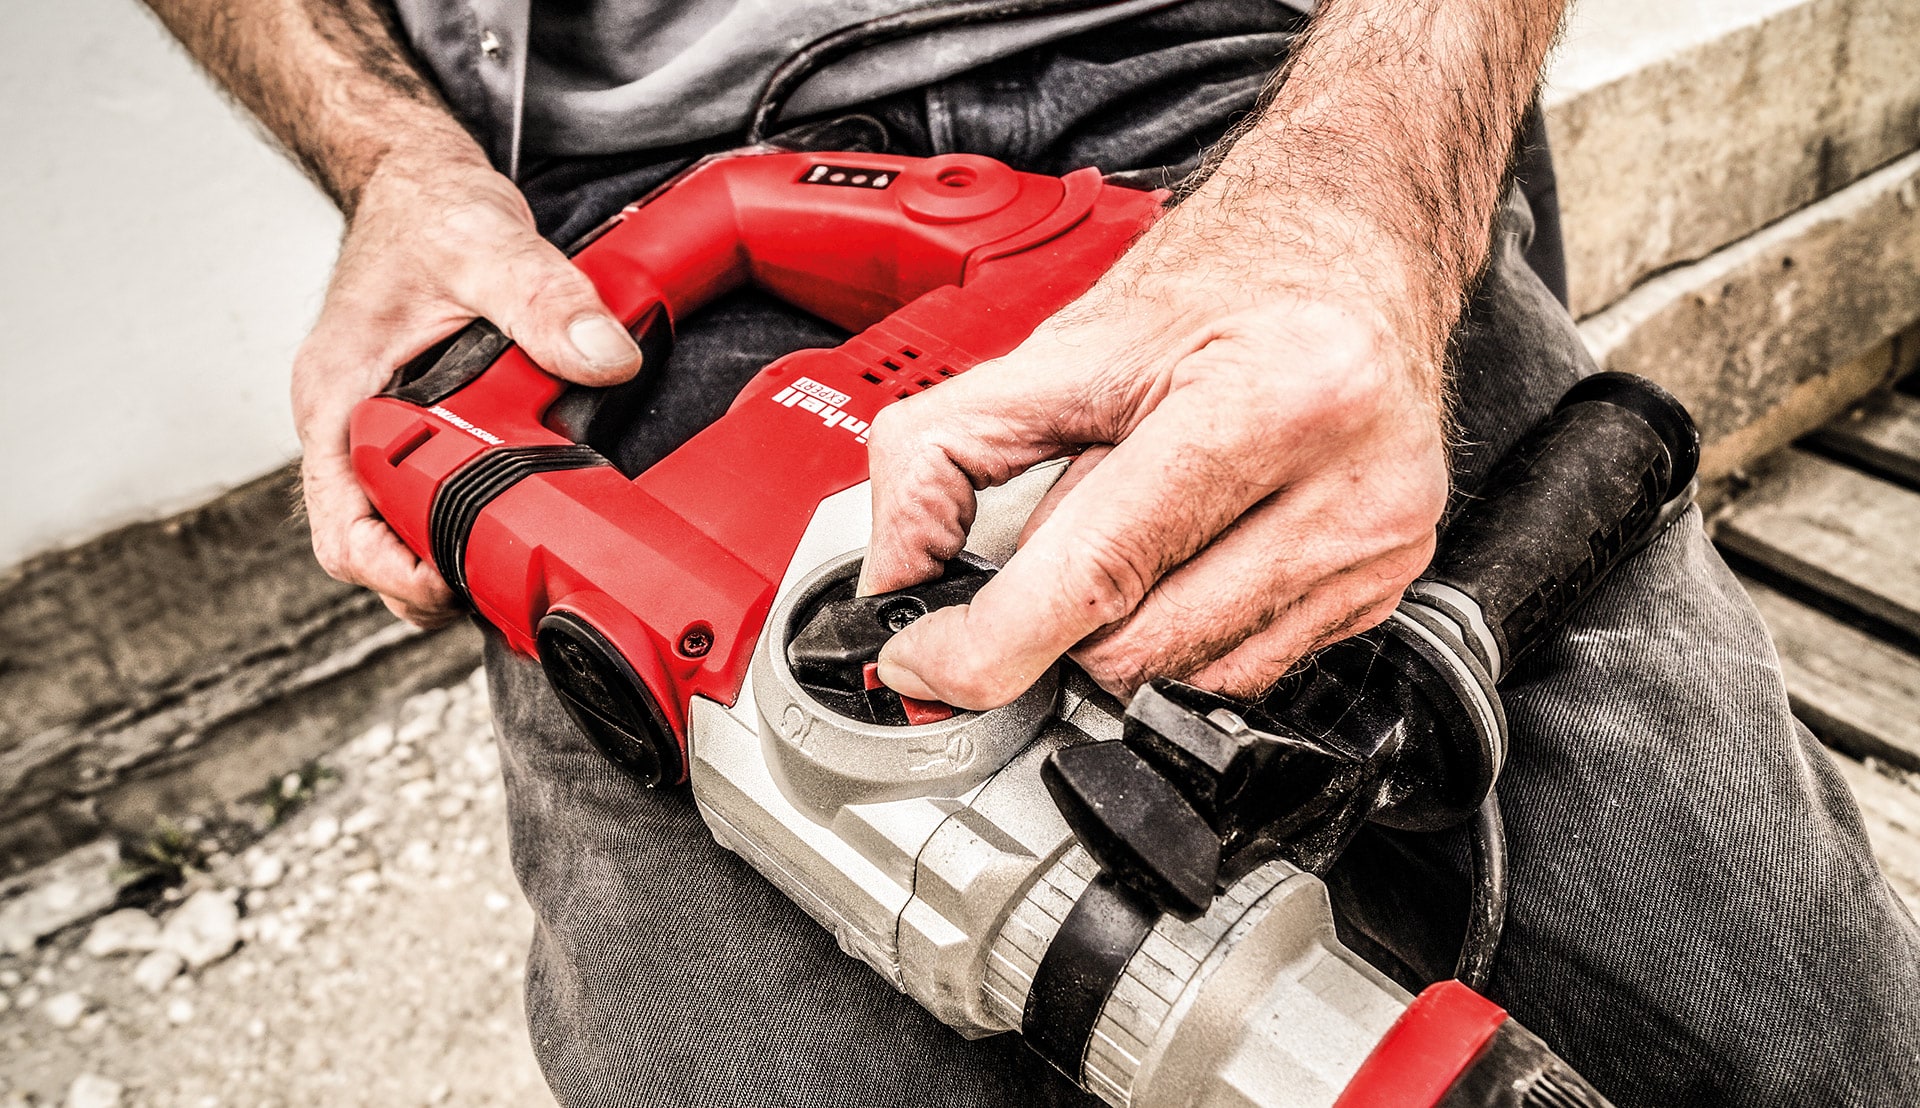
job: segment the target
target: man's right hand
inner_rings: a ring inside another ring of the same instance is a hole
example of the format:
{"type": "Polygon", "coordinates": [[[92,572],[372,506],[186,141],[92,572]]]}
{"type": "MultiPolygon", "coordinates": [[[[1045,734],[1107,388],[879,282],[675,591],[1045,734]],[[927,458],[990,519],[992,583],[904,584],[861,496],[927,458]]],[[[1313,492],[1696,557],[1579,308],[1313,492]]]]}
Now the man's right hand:
{"type": "Polygon", "coordinates": [[[578,384],[603,386],[629,379],[640,367],[641,354],[623,326],[609,313],[590,281],[536,231],[529,208],[513,184],[490,167],[472,144],[447,143],[444,150],[390,150],[360,192],[318,322],[297,353],[291,377],[296,428],[303,446],[303,492],[316,557],[329,576],[375,590],[398,617],[425,628],[446,623],[457,614],[454,597],[432,565],[413,554],[378,517],[349,465],[347,424],[354,405],[384,389],[396,368],[478,316],[492,321],[546,371],[578,384]]]}

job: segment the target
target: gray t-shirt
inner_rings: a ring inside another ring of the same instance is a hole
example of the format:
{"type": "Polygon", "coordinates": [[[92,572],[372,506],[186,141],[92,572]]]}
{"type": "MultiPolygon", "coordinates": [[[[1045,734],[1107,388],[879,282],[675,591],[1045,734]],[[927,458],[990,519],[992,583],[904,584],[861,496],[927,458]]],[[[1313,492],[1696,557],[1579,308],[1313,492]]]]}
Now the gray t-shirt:
{"type": "MultiPolygon", "coordinates": [[[[523,159],[543,156],[608,154],[653,149],[712,138],[744,129],[761,90],[778,65],[802,47],[830,33],[882,16],[939,6],[952,0],[539,0],[396,0],[413,47],[465,122],[488,142],[495,162],[510,172],[523,159]]],[[[871,48],[821,70],[797,89],[787,104],[790,119],[929,83],[1034,46],[1180,0],[1115,0],[1093,6],[1062,0],[1063,11],[944,30],[871,48]]]]}

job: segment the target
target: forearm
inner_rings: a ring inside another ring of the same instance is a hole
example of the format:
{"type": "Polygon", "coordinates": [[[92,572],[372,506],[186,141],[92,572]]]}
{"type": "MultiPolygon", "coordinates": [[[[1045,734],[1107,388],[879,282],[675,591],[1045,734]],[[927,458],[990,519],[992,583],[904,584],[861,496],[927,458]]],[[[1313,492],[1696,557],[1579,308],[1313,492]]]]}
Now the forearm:
{"type": "Polygon", "coordinates": [[[189,52],[282,143],[320,186],[350,215],[356,208],[365,185],[388,151],[399,148],[485,164],[485,157],[423,77],[398,37],[391,9],[383,0],[144,0],[189,52]]]}
{"type": "Polygon", "coordinates": [[[1266,109],[1239,137],[1212,174],[1158,230],[1168,240],[1238,258],[1236,280],[1259,284],[1261,259],[1277,250],[1286,256],[1288,278],[1297,279],[1300,252],[1324,258],[1330,281],[1346,275],[1371,286],[1396,331],[1436,379],[1446,339],[1459,315],[1464,291],[1482,265],[1513,141],[1558,28],[1565,0],[1324,0],[1266,109]]]}

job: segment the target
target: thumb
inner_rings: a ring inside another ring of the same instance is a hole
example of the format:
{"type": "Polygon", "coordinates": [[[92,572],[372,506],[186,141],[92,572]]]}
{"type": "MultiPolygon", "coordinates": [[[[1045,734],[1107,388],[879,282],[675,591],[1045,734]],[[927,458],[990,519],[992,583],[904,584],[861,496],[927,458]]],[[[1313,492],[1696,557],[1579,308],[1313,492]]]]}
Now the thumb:
{"type": "Polygon", "coordinates": [[[556,248],[529,230],[520,233],[499,255],[483,258],[470,267],[456,292],[471,310],[493,322],[547,372],[580,385],[605,386],[631,379],[640,368],[641,353],[625,326],[607,309],[592,281],[556,248]]]}

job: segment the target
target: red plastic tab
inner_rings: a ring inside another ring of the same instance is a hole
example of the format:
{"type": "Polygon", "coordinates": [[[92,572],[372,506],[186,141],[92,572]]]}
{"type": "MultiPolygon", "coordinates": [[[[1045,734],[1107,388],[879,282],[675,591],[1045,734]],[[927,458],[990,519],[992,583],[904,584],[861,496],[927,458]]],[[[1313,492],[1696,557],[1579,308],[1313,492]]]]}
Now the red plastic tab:
{"type": "MultiPolygon", "coordinates": [[[[901,704],[909,726],[942,721],[951,718],[956,710],[943,702],[916,699],[895,693],[901,704]]],[[[877,663],[866,663],[863,667],[863,687],[870,692],[886,687],[877,674],[877,663]]]]}
{"type": "Polygon", "coordinates": [[[1333,1108],[1434,1108],[1507,1017],[1507,1012],[1456,980],[1434,984],[1421,993],[1382,1038],[1337,1100],[1333,1108]]]}

